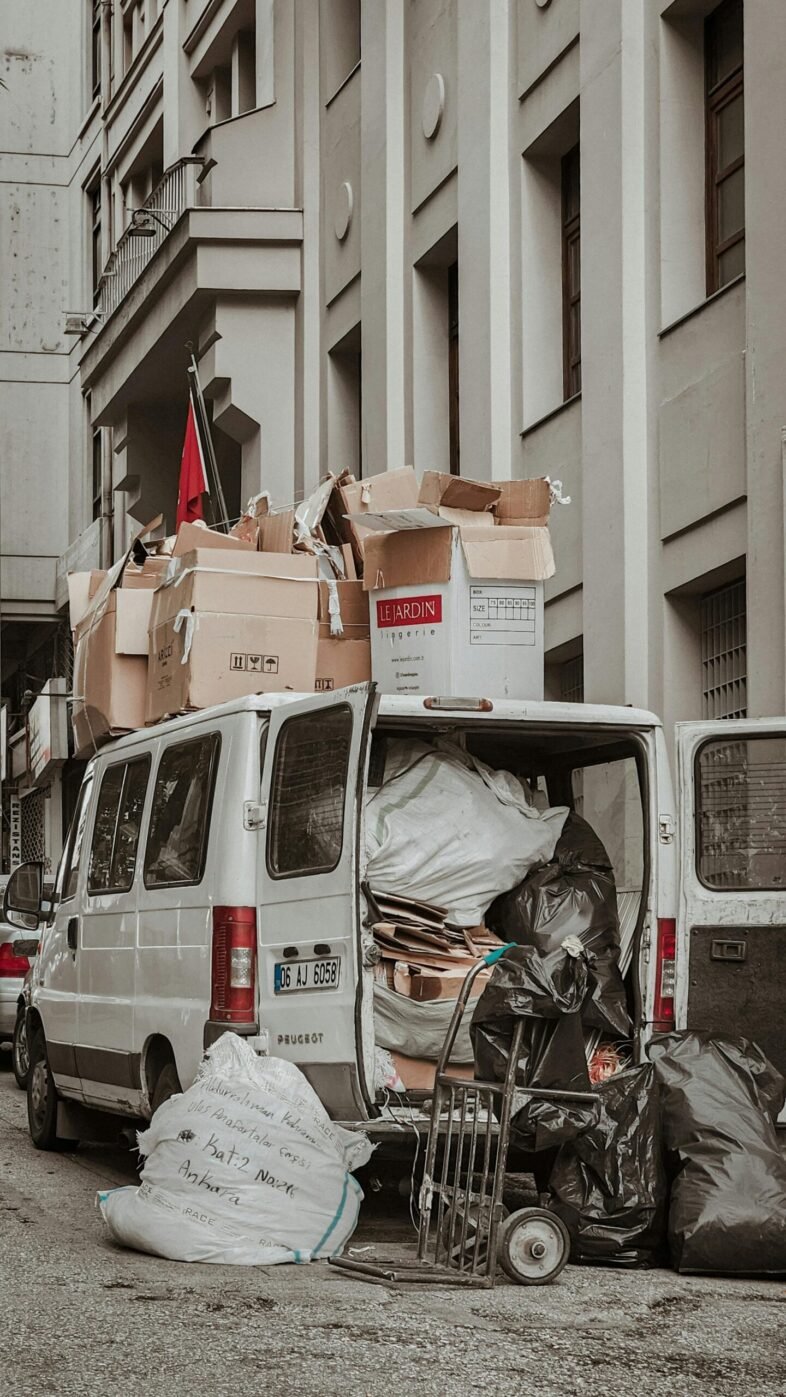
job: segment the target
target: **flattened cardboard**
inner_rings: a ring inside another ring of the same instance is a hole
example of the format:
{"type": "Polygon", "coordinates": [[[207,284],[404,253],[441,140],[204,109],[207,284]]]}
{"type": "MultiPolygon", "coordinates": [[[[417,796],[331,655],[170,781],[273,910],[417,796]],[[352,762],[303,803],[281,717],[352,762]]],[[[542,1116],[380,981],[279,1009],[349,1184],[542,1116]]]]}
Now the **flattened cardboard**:
{"type": "Polygon", "coordinates": [[[249,541],[203,527],[195,523],[183,523],[179,528],[171,556],[178,557],[197,549],[217,549],[227,551],[243,550],[253,552],[254,545],[249,541]]]}
{"type": "Polygon", "coordinates": [[[423,532],[419,530],[369,534],[365,546],[365,561],[363,586],[366,591],[402,586],[412,583],[435,584],[447,582],[450,578],[453,543],[453,529],[446,527],[423,532]]]}
{"type": "Polygon", "coordinates": [[[293,508],[274,513],[271,513],[259,520],[258,549],[263,552],[286,554],[291,554],[294,549],[295,512],[293,508]]]}
{"type": "Polygon", "coordinates": [[[348,514],[347,519],[356,527],[363,521],[364,544],[369,531],[380,532],[412,530],[420,530],[428,528],[444,528],[446,523],[437,510],[430,506],[423,505],[406,508],[381,511],[368,511],[362,514],[348,514]]]}
{"type": "Polygon", "coordinates": [[[545,527],[534,528],[526,527],[500,526],[492,529],[485,526],[462,526],[458,531],[469,574],[471,578],[502,579],[516,581],[543,581],[554,575],[555,565],[549,530],[545,527]]]}
{"type": "Polygon", "coordinates": [[[89,604],[106,575],[105,571],[96,569],[88,572],[79,572],[69,573],[67,579],[69,598],[69,615],[71,630],[74,632],[89,610],[89,604]]]}
{"type": "Polygon", "coordinates": [[[207,707],[250,694],[287,691],[312,692],[317,665],[318,621],[299,619],[214,612],[197,614],[190,638],[185,624],[176,633],[174,616],[151,630],[146,713],[148,724],[185,709],[207,707]]]}
{"type": "Polygon", "coordinates": [[[497,483],[481,482],[434,471],[426,471],[423,475],[417,501],[422,504],[468,510],[473,512],[490,510],[500,498],[501,488],[497,483]]]}

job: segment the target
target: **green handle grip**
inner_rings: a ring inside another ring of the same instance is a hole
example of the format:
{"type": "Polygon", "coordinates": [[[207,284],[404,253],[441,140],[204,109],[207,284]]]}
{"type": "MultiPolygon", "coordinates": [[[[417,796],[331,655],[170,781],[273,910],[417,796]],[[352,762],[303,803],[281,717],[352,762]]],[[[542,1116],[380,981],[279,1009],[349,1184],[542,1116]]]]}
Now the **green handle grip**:
{"type": "Polygon", "coordinates": [[[483,956],[483,961],[486,966],[491,966],[497,963],[508,950],[515,947],[518,943],[507,943],[507,944],[490,952],[483,956]]]}

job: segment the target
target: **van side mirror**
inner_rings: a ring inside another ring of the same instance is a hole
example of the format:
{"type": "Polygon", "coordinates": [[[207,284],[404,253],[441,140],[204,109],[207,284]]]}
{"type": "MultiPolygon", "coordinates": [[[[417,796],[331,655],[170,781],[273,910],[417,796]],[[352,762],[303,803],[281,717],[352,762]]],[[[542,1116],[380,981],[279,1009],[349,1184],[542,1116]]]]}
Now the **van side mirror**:
{"type": "Polygon", "coordinates": [[[38,930],[41,918],[41,908],[43,889],[43,863],[39,861],[32,861],[19,865],[11,875],[6,886],[3,903],[3,917],[11,925],[21,927],[27,930],[38,930]]]}

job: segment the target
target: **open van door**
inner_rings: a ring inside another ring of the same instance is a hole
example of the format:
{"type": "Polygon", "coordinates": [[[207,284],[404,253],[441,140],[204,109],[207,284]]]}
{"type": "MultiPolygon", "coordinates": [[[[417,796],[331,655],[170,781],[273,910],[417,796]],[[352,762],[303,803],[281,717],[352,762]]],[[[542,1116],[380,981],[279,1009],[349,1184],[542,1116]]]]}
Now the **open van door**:
{"type": "Polygon", "coordinates": [[[676,726],[679,779],[680,841],[680,891],[677,930],[675,1013],[677,1028],[705,1029],[725,1035],[742,1035],[756,1042],[780,1071],[786,1073],[786,765],[786,718],[683,723],[676,726]]]}
{"type": "Polygon", "coordinates": [[[360,950],[357,879],[361,809],[368,742],[376,701],[374,684],[364,683],[271,709],[262,764],[263,827],[260,831],[258,889],[258,970],[260,1027],[268,1031],[270,1052],[300,1064],[332,1116],[355,1120],[365,1115],[358,1067],[360,950]]]}

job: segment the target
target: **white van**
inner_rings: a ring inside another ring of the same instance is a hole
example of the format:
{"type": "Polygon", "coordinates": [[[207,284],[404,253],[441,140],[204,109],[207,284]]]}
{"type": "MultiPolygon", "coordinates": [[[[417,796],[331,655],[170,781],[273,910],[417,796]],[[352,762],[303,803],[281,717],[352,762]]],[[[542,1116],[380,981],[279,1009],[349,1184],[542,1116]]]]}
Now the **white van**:
{"type": "Polygon", "coordinates": [[[488,764],[526,777],[550,805],[568,805],[583,815],[603,841],[614,863],[636,1055],[653,1031],[677,1025],[748,1035],[786,1069],[782,1021],[786,971],[786,725],[783,719],[680,724],[676,733],[681,801],[675,802],[663,729],[656,716],[629,708],[528,702],[376,696],[373,684],[363,684],[325,695],[256,695],[131,734],[102,749],[87,769],[50,910],[41,913],[40,867],[25,864],[10,878],[6,912],[45,921],[28,1012],[30,1130],[39,1148],[66,1147],[81,1136],[96,1138],[95,1110],[146,1119],[165,1097],[191,1083],[205,1047],[228,1028],[301,1067],[333,1117],[383,1134],[393,1124],[384,1093],[375,1088],[374,967],[364,894],[364,797],[386,738],[451,736],[488,764]]]}

